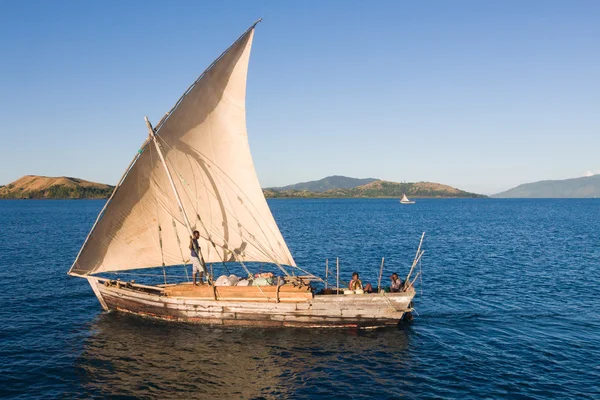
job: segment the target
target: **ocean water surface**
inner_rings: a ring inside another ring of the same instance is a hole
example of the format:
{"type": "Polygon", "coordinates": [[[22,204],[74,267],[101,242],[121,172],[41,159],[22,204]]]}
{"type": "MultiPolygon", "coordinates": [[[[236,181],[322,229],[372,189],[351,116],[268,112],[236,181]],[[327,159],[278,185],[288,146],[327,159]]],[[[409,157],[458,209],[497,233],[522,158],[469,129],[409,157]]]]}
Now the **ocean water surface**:
{"type": "Polygon", "coordinates": [[[331,199],[323,200],[272,200],[268,202],[298,265],[323,276],[327,257],[332,265],[339,256],[342,278],[347,280],[353,271],[360,271],[362,279],[376,284],[381,257],[385,257],[385,280],[393,271],[406,275],[422,232],[426,231],[421,283],[415,302],[417,313],[412,323],[374,331],[286,329],[226,328],[164,322],[103,312],[87,282],[66,274],[104,201],[0,201],[0,397],[15,398],[320,398],[520,398],[525,399],[564,398],[600,398],[600,200],[417,199],[416,205],[404,206],[393,199],[331,199]]]}

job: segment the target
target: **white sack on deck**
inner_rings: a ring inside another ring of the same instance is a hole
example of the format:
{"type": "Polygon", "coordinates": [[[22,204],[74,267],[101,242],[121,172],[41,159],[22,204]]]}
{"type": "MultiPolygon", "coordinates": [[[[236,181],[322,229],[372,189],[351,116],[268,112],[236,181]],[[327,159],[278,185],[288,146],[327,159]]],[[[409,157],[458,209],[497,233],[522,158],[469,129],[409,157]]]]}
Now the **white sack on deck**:
{"type": "Polygon", "coordinates": [[[215,282],[215,286],[231,286],[231,283],[227,275],[221,275],[215,282]]]}

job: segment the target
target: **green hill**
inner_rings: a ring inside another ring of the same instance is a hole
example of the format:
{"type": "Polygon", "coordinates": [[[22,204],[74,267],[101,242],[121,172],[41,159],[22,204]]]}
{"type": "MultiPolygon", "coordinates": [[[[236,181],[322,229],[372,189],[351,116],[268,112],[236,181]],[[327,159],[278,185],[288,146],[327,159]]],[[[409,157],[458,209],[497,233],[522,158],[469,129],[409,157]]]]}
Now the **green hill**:
{"type": "MultiPolygon", "coordinates": [[[[377,197],[400,198],[404,193],[409,197],[469,198],[486,197],[482,195],[466,192],[449,186],[430,182],[400,183],[371,179],[362,179],[334,176],[317,181],[287,186],[283,188],[273,188],[263,189],[266,198],[370,198],[377,197]],[[296,187],[307,187],[301,185],[308,185],[316,190],[308,190],[292,189],[296,187]],[[356,184],[362,181],[366,181],[368,183],[356,184]],[[334,187],[339,185],[344,187],[334,187]]],[[[108,198],[115,187],[109,185],[91,182],[76,178],[66,177],[49,177],[28,175],[0,188],[0,199],[67,199],[108,198]]]]}
{"type": "Polygon", "coordinates": [[[66,177],[51,177],[28,175],[22,177],[8,185],[0,186],[0,199],[95,199],[108,198],[115,187],[99,183],[91,182],[76,178],[66,177]]]}
{"type": "Polygon", "coordinates": [[[595,176],[575,178],[563,180],[549,180],[523,184],[509,190],[493,195],[494,198],[596,198],[600,197],[600,174],[595,176]]]}
{"type": "Polygon", "coordinates": [[[323,191],[298,190],[292,189],[282,190],[271,188],[263,190],[265,197],[270,198],[387,198],[400,198],[405,193],[408,197],[427,198],[482,198],[487,196],[467,192],[445,185],[430,182],[400,183],[380,180],[376,180],[369,183],[350,188],[335,188],[323,191]]]}
{"type": "Polygon", "coordinates": [[[324,192],[333,189],[348,189],[367,184],[379,180],[374,178],[367,178],[361,179],[342,176],[336,176],[334,175],[315,181],[304,182],[277,188],[267,188],[267,190],[282,191],[301,191],[324,192]]]}

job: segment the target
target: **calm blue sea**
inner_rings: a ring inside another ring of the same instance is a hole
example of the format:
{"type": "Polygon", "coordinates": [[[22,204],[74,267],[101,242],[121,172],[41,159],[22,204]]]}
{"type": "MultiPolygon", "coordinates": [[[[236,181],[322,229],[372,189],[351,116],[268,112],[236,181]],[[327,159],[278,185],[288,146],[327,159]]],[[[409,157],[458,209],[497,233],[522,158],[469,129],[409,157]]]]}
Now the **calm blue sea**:
{"type": "Polygon", "coordinates": [[[403,206],[393,199],[275,200],[268,202],[298,264],[314,273],[323,274],[327,257],[332,265],[339,256],[342,277],[347,280],[353,270],[359,271],[365,280],[376,283],[381,257],[385,257],[385,278],[394,270],[405,276],[422,232],[426,231],[421,285],[415,304],[418,313],[413,322],[402,327],[372,331],[279,329],[230,329],[161,322],[103,312],[86,281],[65,275],[104,202],[100,201],[0,201],[0,397],[23,398],[320,398],[505,398],[600,398],[600,200],[566,200],[418,199],[415,205],[403,206]]]}

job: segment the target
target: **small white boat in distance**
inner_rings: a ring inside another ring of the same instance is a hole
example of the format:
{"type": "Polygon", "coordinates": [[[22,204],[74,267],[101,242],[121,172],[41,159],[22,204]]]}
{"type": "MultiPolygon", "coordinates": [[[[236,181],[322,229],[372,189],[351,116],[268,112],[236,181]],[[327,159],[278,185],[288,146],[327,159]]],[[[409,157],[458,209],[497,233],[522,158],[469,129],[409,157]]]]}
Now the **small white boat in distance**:
{"type": "Polygon", "coordinates": [[[403,194],[403,196],[401,200],[400,201],[401,204],[415,204],[415,201],[412,201],[407,198],[405,194],[403,194]]]}

